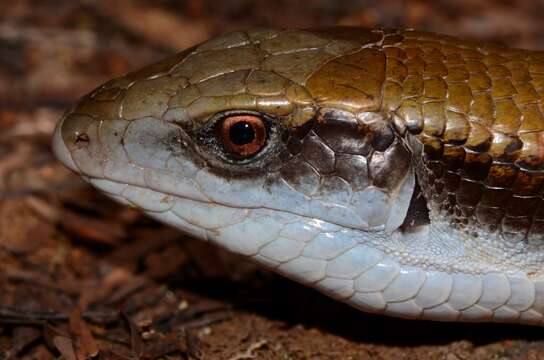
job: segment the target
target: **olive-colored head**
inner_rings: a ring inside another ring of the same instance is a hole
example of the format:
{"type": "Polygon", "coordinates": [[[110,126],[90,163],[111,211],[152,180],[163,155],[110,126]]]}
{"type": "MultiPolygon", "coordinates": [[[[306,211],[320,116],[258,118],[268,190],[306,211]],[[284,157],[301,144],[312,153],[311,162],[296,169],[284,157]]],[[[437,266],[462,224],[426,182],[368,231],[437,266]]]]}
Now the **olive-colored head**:
{"type": "Polygon", "coordinates": [[[411,196],[398,196],[403,184],[409,189],[414,183],[408,151],[381,112],[381,95],[385,72],[385,54],[374,47],[383,37],[383,32],[350,28],[338,28],[327,32],[296,30],[275,30],[263,29],[227,34],[190,49],[174,57],[109,82],[89,94],[59,123],[55,145],[59,157],[75,170],[89,177],[148,187],[163,193],[199,200],[205,199],[224,205],[255,208],[266,207],[367,230],[394,229],[401,224],[411,196]]]}

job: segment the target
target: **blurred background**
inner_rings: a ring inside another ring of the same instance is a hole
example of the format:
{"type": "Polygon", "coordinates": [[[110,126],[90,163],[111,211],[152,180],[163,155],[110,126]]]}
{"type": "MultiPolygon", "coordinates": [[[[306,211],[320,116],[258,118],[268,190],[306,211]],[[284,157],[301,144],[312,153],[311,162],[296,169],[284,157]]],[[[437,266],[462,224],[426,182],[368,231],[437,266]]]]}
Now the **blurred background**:
{"type": "Polygon", "coordinates": [[[432,1],[360,0],[345,1],[331,0],[224,0],[220,1],[204,0],[0,0],[0,359],[83,359],[93,357],[101,359],[536,359],[544,358],[544,334],[541,329],[507,325],[447,324],[405,321],[363,314],[267,272],[204,243],[192,240],[141,215],[138,211],[117,206],[55,162],[50,150],[50,138],[56,119],[81,96],[103,82],[222,33],[254,26],[307,27],[339,25],[415,28],[544,51],[544,0],[436,0],[432,1]]]}

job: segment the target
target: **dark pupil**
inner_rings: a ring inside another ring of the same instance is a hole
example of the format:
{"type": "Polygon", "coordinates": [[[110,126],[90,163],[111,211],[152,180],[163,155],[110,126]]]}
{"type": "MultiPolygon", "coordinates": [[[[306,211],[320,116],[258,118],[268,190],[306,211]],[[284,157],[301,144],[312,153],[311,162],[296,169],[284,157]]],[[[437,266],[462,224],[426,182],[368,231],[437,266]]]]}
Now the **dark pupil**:
{"type": "Polygon", "coordinates": [[[243,145],[251,143],[255,139],[255,135],[253,127],[249,123],[244,121],[240,121],[231,126],[229,130],[229,135],[230,139],[234,144],[239,145],[243,145]]]}

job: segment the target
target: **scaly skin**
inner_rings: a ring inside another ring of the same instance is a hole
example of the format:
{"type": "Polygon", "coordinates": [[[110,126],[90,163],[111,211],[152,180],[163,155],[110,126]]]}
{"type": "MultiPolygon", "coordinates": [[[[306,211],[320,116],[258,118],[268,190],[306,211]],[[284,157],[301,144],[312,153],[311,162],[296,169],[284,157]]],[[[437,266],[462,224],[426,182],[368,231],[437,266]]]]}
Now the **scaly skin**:
{"type": "Polygon", "coordinates": [[[135,205],[162,221],[251,258],[276,271],[366,311],[411,318],[471,321],[500,321],[542,324],[544,309],[544,208],[542,182],[544,171],[544,53],[476,43],[424,32],[349,28],[334,28],[319,30],[287,30],[259,29],[223,35],[158,63],[109,82],[87,95],[58,123],[53,146],[60,160],[117,200],[135,205]],[[267,138],[263,149],[248,158],[232,157],[216,127],[231,115],[265,119],[267,138]]]}

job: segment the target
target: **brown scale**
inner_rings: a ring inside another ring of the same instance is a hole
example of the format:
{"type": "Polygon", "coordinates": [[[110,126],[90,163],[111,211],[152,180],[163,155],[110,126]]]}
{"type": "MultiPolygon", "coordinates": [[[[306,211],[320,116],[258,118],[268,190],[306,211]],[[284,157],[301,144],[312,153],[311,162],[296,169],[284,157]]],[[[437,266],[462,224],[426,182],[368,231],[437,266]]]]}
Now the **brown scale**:
{"type": "Polygon", "coordinates": [[[265,113],[280,121],[291,137],[284,152],[278,154],[275,162],[287,179],[309,193],[319,191],[319,186],[342,187],[347,183],[361,189],[376,181],[385,188],[389,188],[387,172],[394,178],[399,176],[394,172],[411,161],[401,149],[400,137],[404,137],[415,156],[415,166],[421,190],[433,208],[469,230],[481,227],[506,234],[508,238],[537,243],[544,241],[544,99],[544,53],[473,42],[426,32],[340,28],[318,30],[288,30],[258,29],[227,34],[136,72],[109,82],[84,98],[67,118],[62,133],[68,143],[72,142],[77,129],[85,129],[91,120],[123,119],[129,121],[150,116],[177,123],[190,129],[199,127],[217,112],[240,109],[265,113]],[[332,112],[332,116],[319,117],[324,108],[332,112]]]}
{"type": "Polygon", "coordinates": [[[318,121],[311,123],[307,132],[303,132],[299,138],[292,137],[288,143],[296,142],[297,146],[290,146],[290,152],[293,157],[285,162],[280,171],[281,178],[298,191],[309,196],[339,191],[353,192],[362,191],[367,187],[372,185],[381,189],[388,193],[394,192],[400,180],[404,179],[409,170],[410,164],[410,154],[403,141],[396,135],[390,126],[379,127],[378,124],[384,124],[382,116],[377,117],[376,121],[364,126],[350,113],[341,111],[326,112],[318,121]]]}
{"type": "Polygon", "coordinates": [[[540,240],[544,235],[544,203],[543,199],[544,161],[544,100],[544,53],[513,49],[493,45],[473,43],[433,34],[411,31],[402,31],[386,36],[384,44],[387,61],[384,101],[385,110],[394,112],[401,121],[396,122],[398,130],[416,138],[423,146],[423,157],[416,160],[416,170],[424,192],[432,207],[449,216],[453,216],[454,222],[462,225],[483,226],[493,231],[498,230],[511,240],[540,240]]]}

